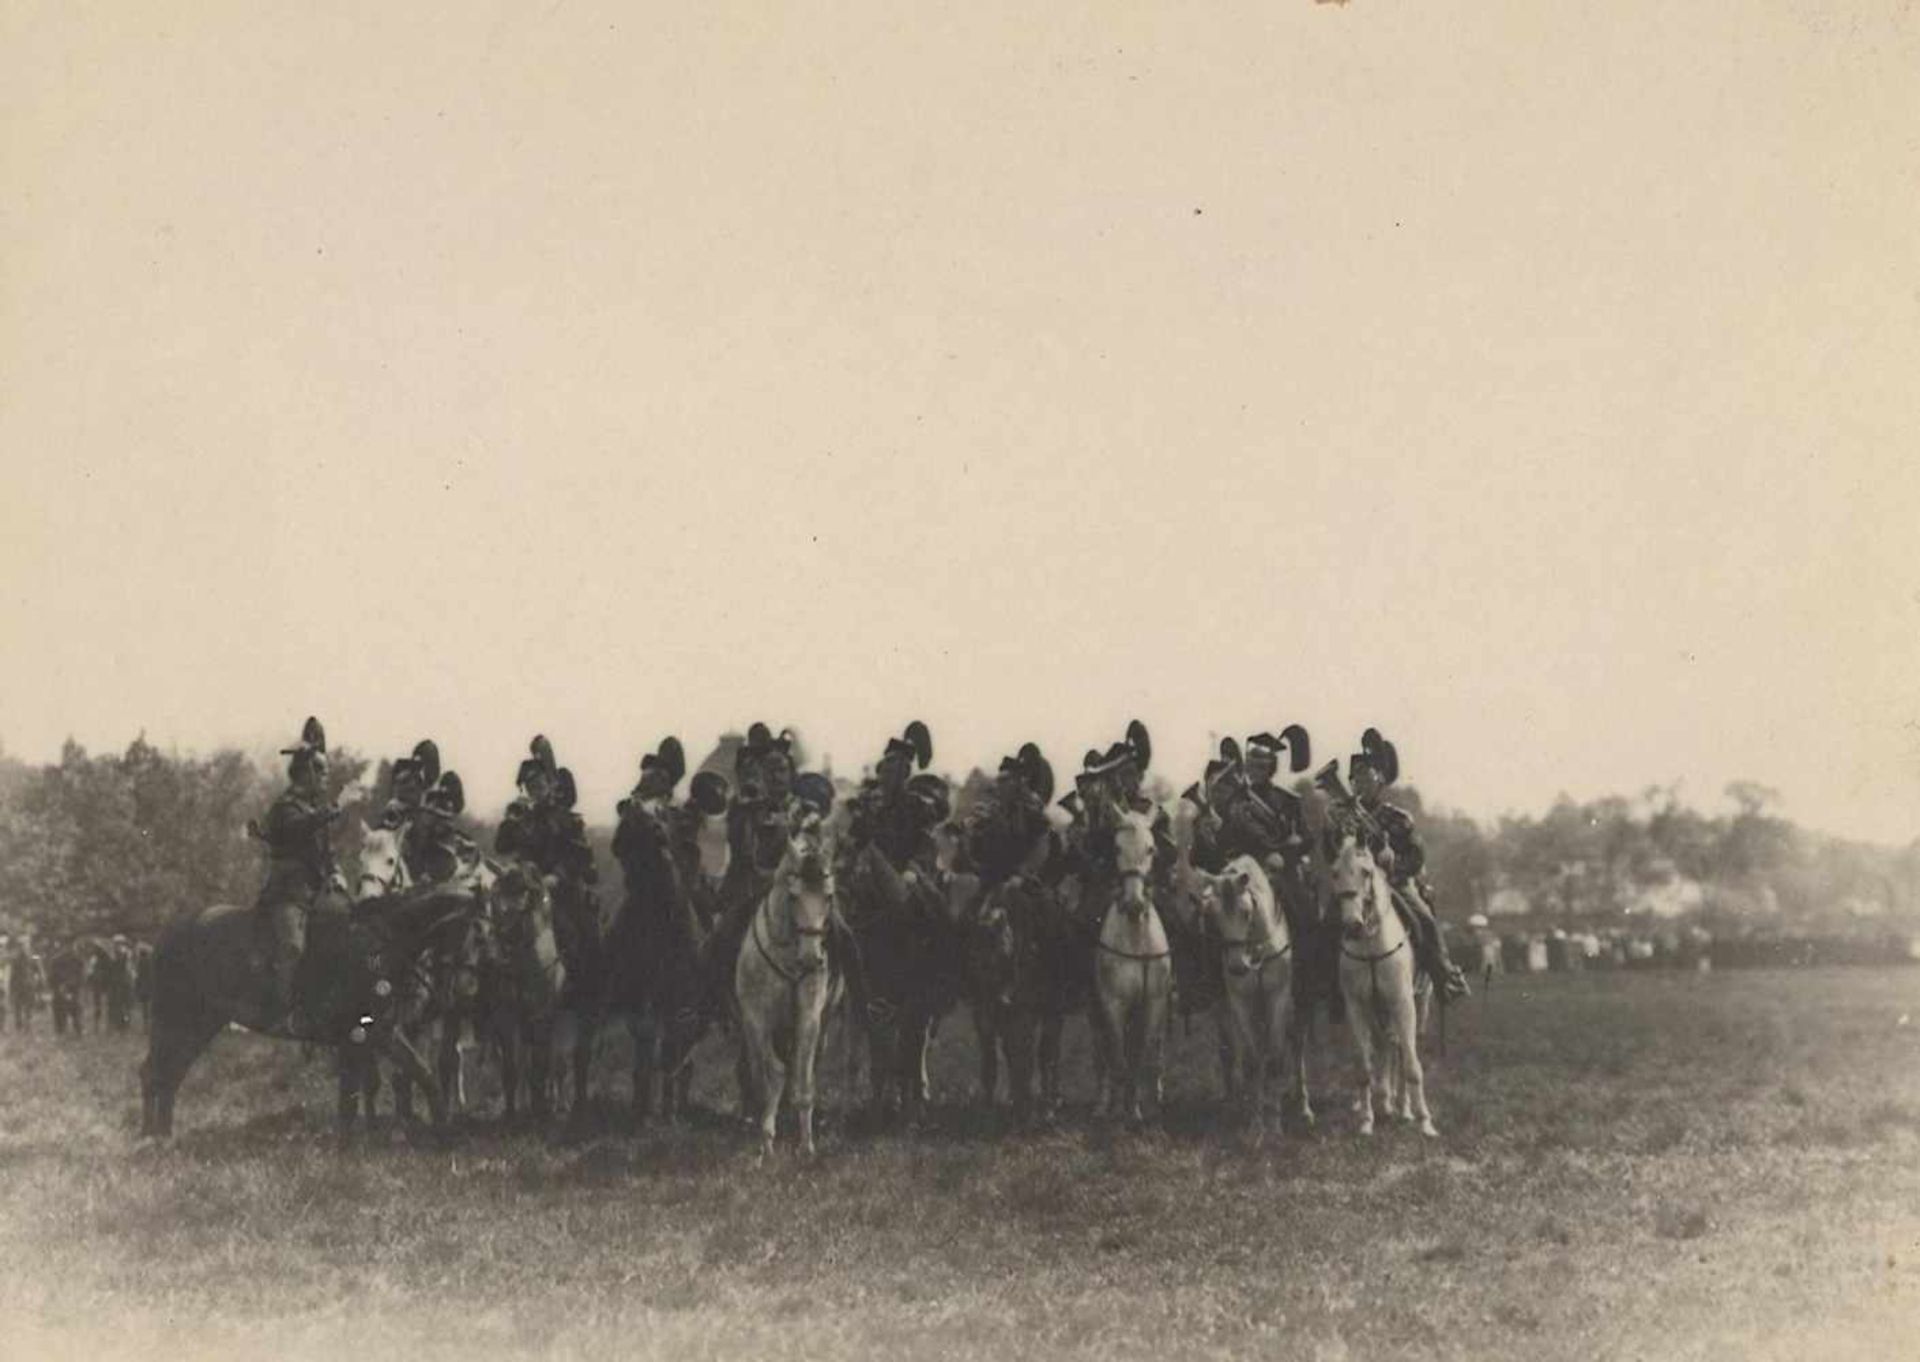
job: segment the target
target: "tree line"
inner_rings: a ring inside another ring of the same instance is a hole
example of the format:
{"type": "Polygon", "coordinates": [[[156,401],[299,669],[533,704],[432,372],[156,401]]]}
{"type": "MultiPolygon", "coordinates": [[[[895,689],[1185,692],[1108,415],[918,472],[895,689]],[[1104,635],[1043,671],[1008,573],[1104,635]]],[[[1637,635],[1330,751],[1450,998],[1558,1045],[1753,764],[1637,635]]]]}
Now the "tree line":
{"type": "MultiPolygon", "coordinates": [[[[1814,931],[1842,930],[1850,923],[1920,920],[1920,840],[1896,849],[1809,831],[1780,816],[1775,791],[1744,781],[1727,787],[1724,808],[1707,812],[1684,802],[1674,786],[1651,786],[1637,795],[1580,802],[1563,797],[1540,816],[1509,816],[1490,823],[1426,802],[1416,788],[1396,785],[1393,797],[1416,813],[1428,848],[1430,872],[1444,915],[1519,913],[1563,923],[1658,915],[1814,931]]],[[[201,758],[161,751],[141,736],[118,754],[91,754],[70,739],[56,762],[36,767],[0,754],[0,930],[59,934],[125,932],[149,935],[176,917],[215,902],[251,903],[264,876],[264,851],[244,830],[284,786],[278,759],[226,749],[201,758]]],[[[334,794],[355,786],[367,791],[369,816],[387,794],[387,765],[345,748],[330,753],[334,794]]],[[[610,826],[593,828],[603,885],[619,886],[608,848],[610,826]]],[[[955,807],[962,810],[991,783],[977,770],[960,785],[955,807]]],[[[469,816],[462,825],[486,847],[492,844],[492,824],[469,816]]],[[[344,856],[352,856],[359,819],[348,818],[338,840],[344,856]]],[[[604,823],[606,812],[588,810],[590,824],[604,823]]]]}

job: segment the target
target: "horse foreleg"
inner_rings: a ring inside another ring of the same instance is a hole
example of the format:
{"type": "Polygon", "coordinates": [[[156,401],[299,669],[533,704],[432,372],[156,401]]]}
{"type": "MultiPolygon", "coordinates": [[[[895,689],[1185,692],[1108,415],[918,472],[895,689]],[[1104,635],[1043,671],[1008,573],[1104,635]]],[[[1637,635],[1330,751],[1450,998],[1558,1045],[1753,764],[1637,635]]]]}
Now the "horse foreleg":
{"type": "Polygon", "coordinates": [[[928,1063],[935,1023],[933,1016],[915,1014],[906,1035],[909,1045],[905,1055],[906,1067],[903,1078],[907,1086],[905,1106],[911,1120],[920,1120],[930,1102],[930,1078],[928,1063]]]}
{"type": "Polygon", "coordinates": [[[1403,1116],[1416,1123],[1421,1135],[1435,1138],[1439,1133],[1431,1118],[1424,1091],[1424,1071],[1418,1052],[1416,1021],[1412,1007],[1402,1002],[1395,1018],[1395,1034],[1403,1116]]]}
{"type": "Polygon", "coordinates": [[[1127,1063],[1127,1022],[1131,1010],[1115,992],[1101,989],[1092,1009],[1092,1070],[1098,1097],[1094,1097],[1093,1118],[1103,1118],[1114,1112],[1114,1097],[1124,1083],[1130,1083],[1133,1076],[1124,1070],[1127,1063]]]}
{"type": "Polygon", "coordinates": [[[1170,965],[1163,961],[1149,967],[1150,973],[1143,983],[1143,995],[1139,1007],[1141,1026],[1139,1065],[1142,1092],[1135,1097],[1131,1113],[1135,1120],[1143,1119],[1142,1102],[1150,1105],[1154,1120],[1160,1120],[1164,1109],[1163,1064],[1172,1010],[1170,965]]]}
{"type": "MultiPolygon", "coordinates": [[[[644,1012],[629,1015],[628,1032],[632,1050],[631,1079],[631,1119],[636,1126],[642,1125],[651,1117],[657,1056],[664,1027],[644,1012]]],[[[663,1094],[663,1105],[668,1103],[663,1094]]]]}
{"type": "Polygon", "coordinates": [[[576,1014],[576,1032],[571,1053],[572,1091],[572,1107],[569,1115],[570,1123],[577,1127],[585,1124],[589,1115],[589,1093],[590,1073],[594,1047],[602,1019],[598,1014],[583,1011],[576,1014]]]}
{"type": "Polygon", "coordinates": [[[1006,1014],[1003,1026],[1011,1101],[1016,1122],[1023,1125],[1031,1119],[1033,1105],[1037,1031],[1035,1015],[1026,1006],[1016,1003],[1006,1014]]]}
{"type": "Polygon", "coordinates": [[[1374,1091],[1376,1080],[1373,1044],[1372,1000],[1358,990],[1348,990],[1347,999],[1348,1012],[1347,1019],[1360,1072],[1360,1090],[1355,1107],[1359,1120],[1359,1134],[1372,1135],[1374,1127],[1374,1091]]]}
{"type": "Polygon", "coordinates": [[[465,1115],[466,1099],[462,1058],[459,1046],[462,1025],[456,1016],[441,1019],[437,1055],[437,1074],[451,1111],[456,1114],[465,1115]]]}
{"type": "Polygon", "coordinates": [[[1001,1029],[999,1023],[998,1006],[992,999],[980,998],[972,1006],[979,1065],[979,1085],[977,1097],[980,1106],[989,1111],[996,1105],[999,1079],[999,1053],[1001,1029]]]}
{"type": "Polygon", "coordinates": [[[760,1130],[762,1159],[773,1151],[777,1126],[777,1117],[785,1080],[784,1068],[775,1050],[771,1026],[758,1017],[743,1018],[743,1046],[757,1108],[755,1112],[760,1130]]]}
{"type": "Polygon", "coordinates": [[[811,1156],[815,1153],[813,1122],[815,1099],[815,1069],[823,1028],[822,1001],[810,1002],[802,997],[798,1003],[793,1037],[791,1099],[795,1111],[802,1155],[811,1156]]]}
{"type": "MultiPolygon", "coordinates": [[[[445,1098],[431,1069],[408,1037],[397,1028],[390,1033],[384,1050],[396,1065],[397,1074],[404,1074],[420,1087],[426,1096],[431,1125],[436,1129],[444,1128],[448,1119],[445,1098]]],[[[406,1115],[411,1119],[410,1110],[406,1115]]]]}
{"type": "Polygon", "coordinates": [[[490,1028],[499,1063],[503,1105],[503,1120],[511,1125],[518,1120],[522,1085],[522,1059],[523,1039],[520,1018],[509,1014],[500,1014],[491,1019],[490,1028]]]}
{"type": "MultiPolygon", "coordinates": [[[[556,1081],[553,1071],[555,1052],[554,1030],[555,1020],[551,1012],[522,1019],[516,1028],[525,1051],[529,1110],[536,1122],[545,1122],[553,1113],[556,1081]]],[[[577,1112],[584,1112],[584,1092],[576,1076],[575,1099],[577,1112]]],[[[589,1041],[586,1052],[591,1055],[591,1046],[589,1041]]],[[[581,1038],[576,1035],[576,1047],[581,1038]]]]}
{"type": "Polygon", "coordinates": [[[1061,1101],[1060,1086],[1060,1065],[1065,1013],[1049,1009],[1040,1019],[1038,1041],[1038,1062],[1041,1106],[1044,1113],[1050,1115],[1058,1110],[1061,1101]]]}

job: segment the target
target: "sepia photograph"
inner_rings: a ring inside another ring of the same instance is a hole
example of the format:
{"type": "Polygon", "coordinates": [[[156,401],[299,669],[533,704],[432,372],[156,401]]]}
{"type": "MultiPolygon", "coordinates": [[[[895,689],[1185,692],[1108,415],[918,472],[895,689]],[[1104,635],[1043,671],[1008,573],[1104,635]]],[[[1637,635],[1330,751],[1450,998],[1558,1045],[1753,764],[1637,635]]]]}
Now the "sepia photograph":
{"type": "Polygon", "coordinates": [[[409,5],[0,0],[0,1313],[8,1362],[681,1362],[1218,1359],[1896,1359],[1920,1353],[1920,5],[1552,0],[1114,0],[1066,5],[422,0],[409,5]]]}

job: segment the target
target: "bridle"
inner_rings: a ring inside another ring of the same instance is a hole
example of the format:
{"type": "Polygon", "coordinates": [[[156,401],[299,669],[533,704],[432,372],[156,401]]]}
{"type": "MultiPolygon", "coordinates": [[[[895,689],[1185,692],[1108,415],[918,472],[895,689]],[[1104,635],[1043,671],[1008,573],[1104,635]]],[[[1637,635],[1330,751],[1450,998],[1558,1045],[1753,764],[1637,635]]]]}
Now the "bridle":
{"type": "MultiPolygon", "coordinates": [[[[794,907],[795,901],[805,892],[818,893],[831,902],[833,895],[833,876],[827,871],[817,883],[808,884],[798,868],[787,872],[786,883],[775,885],[781,892],[786,919],[784,933],[798,941],[812,939],[825,940],[830,934],[830,912],[818,927],[801,924],[794,907]]],[[[766,939],[765,928],[775,895],[769,890],[754,917],[750,934],[763,960],[789,984],[797,986],[801,980],[819,972],[821,965],[789,966],[775,957],[766,939]]],[[[808,855],[824,856],[816,847],[808,855]]]]}
{"type": "MultiPolygon", "coordinates": [[[[1362,878],[1359,887],[1334,890],[1335,902],[1344,902],[1347,898],[1360,897],[1363,904],[1361,924],[1366,940],[1376,939],[1383,925],[1377,889],[1377,867],[1369,865],[1366,870],[1356,872],[1362,878]]],[[[1343,958],[1368,965],[1370,985],[1375,996],[1379,994],[1378,966],[1408,946],[1410,938],[1403,934],[1402,939],[1392,947],[1376,953],[1354,953],[1346,944],[1343,921],[1343,939],[1339,948],[1343,958]]]]}
{"type": "Polygon", "coordinates": [[[357,900],[399,894],[413,885],[396,837],[393,852],[393,873],[387,878],[366,867],[364,858],[357,879],[355,896],[357,900]],[[370,894],[366,889],[370,883],[374,888],[370,894]]]}

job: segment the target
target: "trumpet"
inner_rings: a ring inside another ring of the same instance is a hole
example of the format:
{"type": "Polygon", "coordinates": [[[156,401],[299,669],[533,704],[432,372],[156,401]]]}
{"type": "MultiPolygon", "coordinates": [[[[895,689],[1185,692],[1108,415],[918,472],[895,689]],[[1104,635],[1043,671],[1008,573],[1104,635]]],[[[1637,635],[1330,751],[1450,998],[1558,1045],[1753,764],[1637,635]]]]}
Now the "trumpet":
{"type": "Polygon", "coordinates": [[[1380,827],[1354,793],[1349,790],[1339,773],[1339,761],[1335,760],[1326,764],[1313,777],[1313,785],[1357,822],[1371,839],[1383,835],[1380,827]]]}

